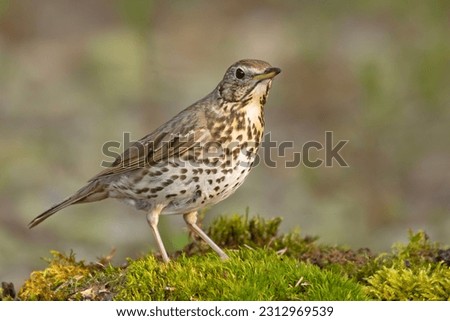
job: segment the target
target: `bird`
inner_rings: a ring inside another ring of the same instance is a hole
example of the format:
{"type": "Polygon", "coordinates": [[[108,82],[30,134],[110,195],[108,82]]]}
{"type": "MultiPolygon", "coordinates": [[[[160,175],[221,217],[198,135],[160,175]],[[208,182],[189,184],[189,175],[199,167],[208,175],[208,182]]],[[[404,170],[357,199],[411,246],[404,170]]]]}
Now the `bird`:
{"type": "Polygon", "coordinates": [[[265,61],[254,59],[243,59],[231,65],[226,71],[222,79],[212,92],[180,112],[175,116],[152,132],[131,145],[107,167],[89,180],[86,184],[73,194],[42,213],[29,223],[29,228],[33,228],[57,212],[70,205],[98,201],[108,198],[118,199],[146,212],[146,217],[164,262],[170,261],[158,229],[159,215],[181,214],[190,230],[199,236],[224,260],[228,259],[227,255],[197,224],[198,211],[218,203],[233,194],[242,184],[252,168],[262,139],[265,125],[264,108],[274,77],[281,72],[281,68],[273,67],[265,61]]]}

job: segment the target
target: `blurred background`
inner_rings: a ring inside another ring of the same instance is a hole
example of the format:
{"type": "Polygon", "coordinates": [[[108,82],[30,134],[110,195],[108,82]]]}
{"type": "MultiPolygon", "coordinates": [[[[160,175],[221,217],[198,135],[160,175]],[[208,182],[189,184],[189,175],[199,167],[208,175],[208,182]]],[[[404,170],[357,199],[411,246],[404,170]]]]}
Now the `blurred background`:
{"type": "MultiPolygon", "coordinates": [[[[79,259],[90,261],[117,249],[114,262],[121,265],[127,257],[136,257],[154,249],[153,239],[143,214],[115,200],[110,200],[67,208],[33,230],[27,230],[27,223],[41,212],[75,191],[100,170],[103,143],[113,140],[121,142],[123,132],[131,132],[131,139],[139,139],[180,111],[214,89],[229,65],[242,58],[260,58],[284,70],[275,80],[266,107],[266,129],[276,141],[294,141],[295,147],[284,157],[274,157],[279,163],[275,169],[262,165],[255,168],[244,185],[230,198],[209,210],[205,220],[206,225],[219,215],[245,212],[266,217],[283,216],[283,232],[298,226],[303,234],[320,236],[321,242],[346,245],[353,248],[368,247],[376,251],[388,250],[392,243],[406,240],[408,228],[424,229],[433,240],[450,245],[450,1],[293,1],[234,1],[34,0],[0,1],[0,281],[14,281],[17,289],[30,272],[46,265],[41,259],[53,249],[68,253],[72,248],[79,259]],[[282,163],[309,141],[324,142],[325,131],[333,131],[335,140],[350,140],[341,153],[350,167],[330,166],[285,168],[282,163]]],[[[182,248],[189,240],[180,215],[160,219],[162,237],[170,251],[182,248]]]]}

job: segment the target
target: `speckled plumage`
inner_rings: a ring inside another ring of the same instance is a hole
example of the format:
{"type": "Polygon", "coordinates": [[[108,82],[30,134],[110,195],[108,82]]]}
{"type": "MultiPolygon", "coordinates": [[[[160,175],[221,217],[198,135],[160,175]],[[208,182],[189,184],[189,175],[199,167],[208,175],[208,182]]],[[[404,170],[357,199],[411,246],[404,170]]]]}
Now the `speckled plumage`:
{"type": "Polygon", "coordinates": [[[73,204],[96,201],[107,198],[117,198],[147,212],[147,219],[153,231],[164,260],[169,260],[161,240],[157,227],[159,215],[172,214],[183,214],[188,226],[201,236],[223,259],[228,257],[196,224],[197,211],[205,206],[215,204],[231,195],[244,181],[252,166],[261,141],[264,129],[264,106],[273,78],[281,71],[261,60],[241,60],[229,67],[219,85],[208,95],[187,108],[151,133],[138,141],[117,158],[111,167],[107,168],[94,177],[83,187],[73,195],[36,217],[28,226],[33,227],[63,208],[73,204]]]}

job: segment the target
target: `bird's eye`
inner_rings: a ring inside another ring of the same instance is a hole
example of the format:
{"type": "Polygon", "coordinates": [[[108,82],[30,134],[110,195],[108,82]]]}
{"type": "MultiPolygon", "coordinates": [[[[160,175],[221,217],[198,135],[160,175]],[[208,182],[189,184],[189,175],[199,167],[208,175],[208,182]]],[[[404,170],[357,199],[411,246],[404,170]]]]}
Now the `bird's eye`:
{"type": "Polygon", "coordinates": [[[245,74],[243,70],[241,68],[237,68],[235,73],[236,77],[236,78],[240,79],[244,78],[245,74]]]}

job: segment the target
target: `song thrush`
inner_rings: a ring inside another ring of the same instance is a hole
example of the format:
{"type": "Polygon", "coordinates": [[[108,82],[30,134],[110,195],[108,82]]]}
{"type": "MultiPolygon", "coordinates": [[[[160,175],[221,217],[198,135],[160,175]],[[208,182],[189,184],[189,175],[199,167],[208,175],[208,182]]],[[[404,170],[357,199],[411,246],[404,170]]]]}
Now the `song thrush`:
{"type": "Polygon", "coordinates": [[[88,183],[74,194],[41,214],[29,223],[29,228],[34,227],[58,211],[70,205],[75,204],[97,201],[107,198],[117,198],[147,212],[147,220],[152,230],[164,262],[170,261],[157,228],[159,215],[174,214],[182,214],[189,228],[196,233],[215,250],[223,260],[228,257],[196,224],[198,210],[208,205],[216,204],[231,195],[243,182],[251,169],[262,138],[264,127],[264,107],[273,79],[281,70],[263,61],[247,59],[239,61],[229,67],[220,83],[211,93],[184,110],[167,122],[129,147],[112,165],[90,179],[88,183]]]}

